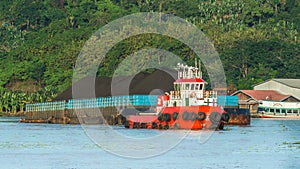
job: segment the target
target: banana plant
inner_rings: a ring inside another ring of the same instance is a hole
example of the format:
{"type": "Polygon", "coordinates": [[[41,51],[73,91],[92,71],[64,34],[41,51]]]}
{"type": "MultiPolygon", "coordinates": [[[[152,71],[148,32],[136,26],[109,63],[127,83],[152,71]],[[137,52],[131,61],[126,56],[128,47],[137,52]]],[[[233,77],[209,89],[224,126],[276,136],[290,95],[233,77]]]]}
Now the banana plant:
{"type": "Polygon", "coordinates": [[[26,102],[26,97],[27,93],[23,92],[21,93],[19,93],[19,109],[20,113],[23,113],[24,111],[25,105],[27,101],[26,102]]]}
{"type": "Polygon", "coordinates": [[[0,113],[2,113],[4,108],[3,106],[4,104],[4,99],[3,98],[5,90],[4,88],[0,88],[0,113]]]}
{"type": "Polygon", "coordinates": [[[3,95],[3,101],[4,101],[3,105],[6,113],[9,113],[11,111],[10,102],[10,92],[9,91],[5,91],[3,95]]]}
{"type": "Polygon", "coordinates": [[[18,103],[19,103],[17,92],[13,91],[12,93],[11,91],[10,98],[10,104],[11,112],[10,113],[16,114],[17,112],[18,103]]]}

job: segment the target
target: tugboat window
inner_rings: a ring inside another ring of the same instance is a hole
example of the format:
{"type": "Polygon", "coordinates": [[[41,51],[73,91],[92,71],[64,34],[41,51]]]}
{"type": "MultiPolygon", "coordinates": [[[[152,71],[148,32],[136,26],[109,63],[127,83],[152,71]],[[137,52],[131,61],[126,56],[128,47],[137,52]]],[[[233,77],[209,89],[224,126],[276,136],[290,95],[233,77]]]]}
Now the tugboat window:
{"type": "Polygon", "coordinates": [[[199,90],[199,84],[196,84],[195,86],[195,90],[199,90]]]}
{"type": "Polygon", "coordinates": [[[174,84],[174,90],[177,91],[179,90],[179,85],[178,84],[174,84]]]}
{"type": "Polygon", "coordinates": [[[194,90],[194,84],[191,84],[191,90],[194,90]]]}
{"type": "Polygon", "coordinates": [[[203,88],[203,84],[200,84],[200,90],[204,89],[203,88]]]}
{"type": "Polygon", "coordinates": [[[184,89],[189,90],[189,84],[186,84],[185,88],[186,86],[186,88],[184,89]]]}

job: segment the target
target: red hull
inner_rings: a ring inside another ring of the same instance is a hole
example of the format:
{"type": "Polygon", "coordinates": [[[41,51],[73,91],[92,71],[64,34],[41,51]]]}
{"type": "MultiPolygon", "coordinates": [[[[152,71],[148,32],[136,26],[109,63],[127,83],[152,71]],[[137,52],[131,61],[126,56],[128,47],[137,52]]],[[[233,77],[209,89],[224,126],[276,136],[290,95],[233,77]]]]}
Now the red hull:
{"type": "Polygon", "coordinates": [[[159,115],[131,115],[127,117],[127,121],[124,127],[131,128],[138,128],[159,129],[187,129],[198,130],[206,128],[213,129],[220,128],[225,122],[229,120],[229,116],[224,111],[222,107],[218,106],[185,106],[181,107],[167,107],[163,109],[159,115]]]}

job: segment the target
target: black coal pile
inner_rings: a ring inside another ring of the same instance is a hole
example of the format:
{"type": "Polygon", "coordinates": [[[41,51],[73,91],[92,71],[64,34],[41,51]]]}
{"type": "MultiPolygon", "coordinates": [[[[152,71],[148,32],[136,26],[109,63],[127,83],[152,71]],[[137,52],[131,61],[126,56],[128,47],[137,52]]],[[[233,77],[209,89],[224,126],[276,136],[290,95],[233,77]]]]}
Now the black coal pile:
{"type": "Polygon", "coordinates": [[[134,76],[124,76],[109,78],[111,77],[86,77],[81,79],[75,83],[69,88],[57,96],[54,100],[56,101],[67,100],[75,98],[83,98],[104,97],[115,96],[130,95],[139,94],[152,95],[156,95],[161,94],[167,91],[173,90],[173,83],[177,77],[177,71],[175,70],[167,69],[157,69],[151,73],[140,72],[134,76]],[[95,90],[92,89],[94,88],[93,84],[95,84],[95,90]]]}

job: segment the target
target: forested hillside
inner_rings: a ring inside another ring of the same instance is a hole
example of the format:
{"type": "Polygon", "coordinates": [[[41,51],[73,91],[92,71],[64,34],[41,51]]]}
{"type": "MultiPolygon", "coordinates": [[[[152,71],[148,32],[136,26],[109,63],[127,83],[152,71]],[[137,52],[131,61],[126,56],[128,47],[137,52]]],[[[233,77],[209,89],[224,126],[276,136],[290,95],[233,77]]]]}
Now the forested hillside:
{"type": "MultiPolygon", "coordinates": [[[[13,103],[3,102],[14,95],[15,100],[30,101],[44,101],[51,98],[71,85],[72,71],[77,57],[84,44],[94,32],[109,22],[126,15],[139,12],[162,12],[176,15],[191,22],[201,29],[211,40],[219,53],[224,67],[228,84],[233,84],[239,89],[249,89],[254,84],[270,78],[300,78],[300,0],[168,0],[82,0],[17,0],[13,1],[0,1],[0,66],[1,106],[3,111],[12,111],[13,103]],[[16,99],[23,95],[23,99],[16,99]]],[[[165,49],[180,55],[186,61],[192,63],[194,56],[188,48],[172,38],[148,34],[129,38],[115,47],[107,56],[99,71],[99,75],[111,76],[113,72],[113,67],[128,55],[143,48],[152,47],[165,49]]]]}

